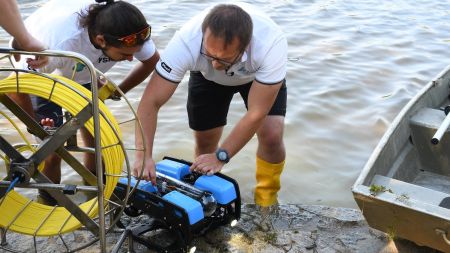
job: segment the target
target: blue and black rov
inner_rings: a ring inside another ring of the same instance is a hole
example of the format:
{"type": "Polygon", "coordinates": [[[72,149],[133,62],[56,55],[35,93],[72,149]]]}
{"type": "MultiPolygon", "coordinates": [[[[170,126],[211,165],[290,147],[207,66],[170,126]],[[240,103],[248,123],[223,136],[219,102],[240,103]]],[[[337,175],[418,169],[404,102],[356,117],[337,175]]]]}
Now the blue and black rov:
{"type": "MultiPolygon", "coordinates": [[[[131,222],[126,226],[122,220],[117,225],[125,230],[112,252],[118,252],[125,239],[128,238],[128,247],[132,252],[133,242],[137,242],[157,252],[187,252],[193,249],[192,240],[196,237],[203,235],[208,231],[221,226],[233,224],[240,218],[241,206],[239,187],[235,180],[221,173],[210,176],[188,171],[192,163],[187,161],[170,157],[165,157],[160,161],[156,163],[157,184],[153,185],[149,182],[132,178],[130,182],[132,186],[138,184],[135,191],[130,195],[124,213],[130,217],[147,216],[144,222],[131,222]]],[[[126,194],[128,179],[122,178],[117,185],[114,194],[120,198],[126,194]]]]}

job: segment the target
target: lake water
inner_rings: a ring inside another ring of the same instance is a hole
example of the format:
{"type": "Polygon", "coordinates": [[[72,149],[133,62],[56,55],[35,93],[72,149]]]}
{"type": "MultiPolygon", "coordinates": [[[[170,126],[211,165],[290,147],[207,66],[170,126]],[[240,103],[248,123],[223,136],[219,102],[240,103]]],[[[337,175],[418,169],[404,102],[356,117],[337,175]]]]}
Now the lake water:
{"type": "MultiPolygon", "coordinates": [[[[287,35],[289,45],[287,82],[288,88],[288,109],[286,117],[285,140],[287,151],[286,167],[282,176],[282,189],[278,197],[281,203],[317,204],[335,206],[356,207],[351,192],[351,187],[377,143],[397,113],[419,90],[449,63],[450,47],[450,2],[434,0],[402,1],[359,1],[355,0],[339,1],[320,0],[314,1],[248,1],[265,11],[280,25],[287,35]]],[[[192,161],[194,144],[191,130],[188,128],[185,108],[187,85],[185,78],[170,101],[161,111],[154,152],[156,160],[168,155],[192,161]]],[[[176,30],[192,16],[211,4],[220,1],[186,1],[176,0],[162,1],[136,0],[132,2],[144,13],[152,27],[152,37],[161,52],[176,30]]],[[[255,185],[254,172],[256,138],[254,138],[232,160],[222,171],[239,181],[243,202],[253,202],[252,189],[255,185]]],[[[238,95],[231,106],[227,128],[224,133],[226,135],[243,114],[243,105],[238,95]]],[[[121,62],[106,74],[118,83],[123,79],[134,63],[121,62]]],[[[25,18],[46,1],[19,1],[21,12],[25,18]]],[[[119,121],[129,118],[129,112],[121,105],[111,104],[111,110],[119,121]]],[[[147,81],[127,95],[136,109],[147,81]]],[[[133,145],[133,127],[124,128],[125,144],[133,145]]],[[[1,118],[0,127],[4,135],[14,135],[14,131],[4,131],[10,126],[1,118]]],[[[0,29],[0,47],[6,47],[9,36],[0,29]]]]}

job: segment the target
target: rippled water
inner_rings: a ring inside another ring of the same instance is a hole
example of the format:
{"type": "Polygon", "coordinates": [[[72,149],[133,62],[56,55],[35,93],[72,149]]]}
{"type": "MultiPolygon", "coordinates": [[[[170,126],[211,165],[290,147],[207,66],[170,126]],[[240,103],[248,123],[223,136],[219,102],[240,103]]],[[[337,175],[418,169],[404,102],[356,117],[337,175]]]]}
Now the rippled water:
{"type": "MultiPolygon", "coordinates": [[[[286,118],[285,140],[287,151],[286,167],[282,177],[281,203],[321,204],[335,206],[356,207],[350,189],[373,149],[394,117],[412,96],[447,65],[450,48],[450,2],[434,0],[404,1],[400,0],[386,1],[359,1],[355,0],[339,1],[249,1],[268,13],[286,32],[289,44],[288,83],[288,110],[286,118]]],[[[161,111],[154,154],[158,159],[167,154],[192,161],[193,147],[193,137],[188,127],[185,109],[187,84],[185,79],[171,100],[161,111]]],[[[131,2],[140,8],[147,18],[153,29],[152,37],[161,52],[173,34],[190,17],[211,4],[220,1],[182,1],[178,0],[160,1],[136,0],[131,2]]],[[[243,202],[251,202],[254,183],[254,158],[256,143],[255,137],[225,168],[224,172],[239,181],[243,202]]],[[[231,106],[227,133],[243,114],[241,101],[237,97],[231,106]]],[[[134,64],[123,62],[114,67],[108,74],[118,83],[134,64]]],[[[19,1],[24,18],[46,1],[19,1]]],[[[132,91],[128,96],[136,108],[146,82],[132,91]]],[[[128,118],[127,112],[121,106],[111,106],[116,118],[128,118]]],[[[5,47],[8,37],[2,29],[0,35],[0,46],[5,47]]],[[[125,129],[126,142],[131,144],[133,128],[125,129]]],[[[6,123],[0,120],[0,128],[5,133],[6,123]]]]}

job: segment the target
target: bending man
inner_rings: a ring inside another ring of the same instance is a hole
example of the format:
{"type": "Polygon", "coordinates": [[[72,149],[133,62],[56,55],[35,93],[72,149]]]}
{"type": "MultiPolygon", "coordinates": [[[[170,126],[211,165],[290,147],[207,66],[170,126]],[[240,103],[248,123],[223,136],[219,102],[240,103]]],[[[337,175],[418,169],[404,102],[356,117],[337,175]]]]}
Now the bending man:
{"type": "MultiPolygon", "coordinates": [[[[265,15],[256,11],[249,5],[228,5],[222,4],[205,11],[192,19],[176,33],[164,51],[156,67],[156,71],[145,90],[138,109],[138,114],[143,125],[147,145],[145,154],[137,151],[134,174],[138,176],[140,165],[145,158],[144,179],[155,182],[155,165],[152,155],[153,142],[157,123],[157,115],[160,107],[169,100],[186,72],[190,71],[187,107],[190,127],[193,129],[196,143],[195,152],[196,157],[191,170],[210,175],[220,171],[223,167],[252,137],[256,132],[258,139],[258,145],[256,163],[256,173],[257,183],[255,193],[255,202],[261,206],[270,206],[277,202],[277,193],[280,188],[280,175],[284,166],[285,152],[283,140],[284,118],[286,110],[286,87],[285,83],[287,56],[287,41],[279,27],[265,15]],[[223,129],[226,124],[227,114],[232,97],[239,91],[247,108],[247,112],[234,127],[230,134],[219,144],[223,129]]],[[[138,131],[137,130],[136,148],[143,148],[138,131]]]]}

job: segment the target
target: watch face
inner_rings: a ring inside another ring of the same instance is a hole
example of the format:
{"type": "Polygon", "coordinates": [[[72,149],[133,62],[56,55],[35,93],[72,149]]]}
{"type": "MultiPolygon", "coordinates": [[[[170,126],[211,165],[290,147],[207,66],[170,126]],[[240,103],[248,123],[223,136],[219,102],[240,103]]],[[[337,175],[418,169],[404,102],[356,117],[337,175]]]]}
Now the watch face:
{"type": "Polygon", "coordinates": [[[218,156],[219,160],[224,161],[227,159],[227,156],[226,152],[225,152],[222,151],[218,153],[218,156]]]}

